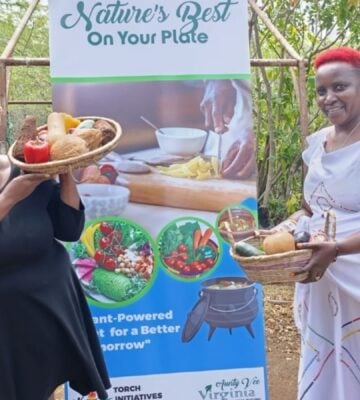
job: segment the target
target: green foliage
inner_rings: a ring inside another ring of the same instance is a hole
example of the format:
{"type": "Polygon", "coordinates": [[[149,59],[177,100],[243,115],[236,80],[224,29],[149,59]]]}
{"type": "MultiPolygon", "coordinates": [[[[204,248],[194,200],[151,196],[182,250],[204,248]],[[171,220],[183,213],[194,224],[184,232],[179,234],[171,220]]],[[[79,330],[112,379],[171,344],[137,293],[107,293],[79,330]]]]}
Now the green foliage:
{"type": "MultiPolygon", "coordinates": [[[[291,72],[290,68],[267,67],[261,73],[258,68],[253,68],[254,129],[257,137],[258,147],[258,193],[260,206],[269,210],[270,223],[275,224],[299,208],[302,200],[302,189],[303,169],[301,154],[304,144],[301,138],[299,109],[293,77],[297,74],[296,68],[291,72]],[[271,142],[274,150],[270,153],[271,142]]],[[[307,98],[309,129],[310,134],[328,123],[322,114],[320,114],[316,104],[314,72],[312,66],[313,57],[321,50],[338,45],[348,45],[358,48],[360,33],[360,6],[357,0],[301,0],[294,1],[264,0],[263,7],[272,22],[286,39],[295,51],[307,61],[307,98]]],[[[257,17],[251,27],[251,57],[273,59],[290,58],[278,41],[257,17]]]]}
{"type": "MultiPolygon", "coordinates": [[[[26,67],[15,67],[7,68],[7,72],[10,77],[9,94],[9,101],[51,101],[51,91],[49,67],[38,67],[28,66],[26,67]]],[[[48,57],[49,51],[47,7],[40,2],[37,7],[19,40],[12,54],[13,57],[25,57],[30,58],[48,57]]],[[[8,0],[5,2],[0,0],[0,24],[1,28],[0,43],[0,52],[2,53],[20,22],[30,3],[24,0],[8,0]]],[[[29,105],[19,104],[13,105],[9,104],[8,115],[9,123],[7,137],[9,142],[12,142],[18,131],[21,123],[25,116],[29,114],[36,115],[39,126],[46,121],[47,115],[51,109],[51,105],[29,105]]]]}

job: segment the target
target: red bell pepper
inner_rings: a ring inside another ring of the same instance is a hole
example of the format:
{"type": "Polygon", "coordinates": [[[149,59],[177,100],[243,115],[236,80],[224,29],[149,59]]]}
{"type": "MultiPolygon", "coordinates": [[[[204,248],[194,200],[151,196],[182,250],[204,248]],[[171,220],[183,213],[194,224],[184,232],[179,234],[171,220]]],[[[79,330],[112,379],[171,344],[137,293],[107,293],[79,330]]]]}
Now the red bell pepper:
{"type": "Polygon", "coordinates": [[[50,155],[50,146],[48,142],[42,141],[37,138],[37,139],[26,142],[23,149],[24,157],[26,163],[43,163],[49,161],[50,155]]]}

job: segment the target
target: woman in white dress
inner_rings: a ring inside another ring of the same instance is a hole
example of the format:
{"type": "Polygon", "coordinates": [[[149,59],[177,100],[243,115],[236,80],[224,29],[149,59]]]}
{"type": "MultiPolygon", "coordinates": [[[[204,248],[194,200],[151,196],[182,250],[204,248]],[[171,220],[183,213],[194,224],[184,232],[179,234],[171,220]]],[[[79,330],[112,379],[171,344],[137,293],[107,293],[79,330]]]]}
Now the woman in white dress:
{"type": "MultiPolygon", "coordinates": [[[[331,210],[336,218],[336,242],[331,240],[305,243],[298,246],[313,250],[313,255],[305,268],[309,274],[306,280],[296,285],[294,310],[296,322],[301,334],[301,353],[298,386],[298,400],[360,400],[360,191],[359,187],[360,167],[360,51],[343,47],[328,50],[318,55],[315,60],[317,103],[332,125],[309,136],[307,149],[303,152],[303,159],[308,168],[304,184],[304,208],[291,216],[290,220],[298,220],[301,215],[309,216],[309,229],[313,233],[324,228],[324,215],[331,210]]],[[[279,227],[290,227],[289,220],[279,227]]]]}

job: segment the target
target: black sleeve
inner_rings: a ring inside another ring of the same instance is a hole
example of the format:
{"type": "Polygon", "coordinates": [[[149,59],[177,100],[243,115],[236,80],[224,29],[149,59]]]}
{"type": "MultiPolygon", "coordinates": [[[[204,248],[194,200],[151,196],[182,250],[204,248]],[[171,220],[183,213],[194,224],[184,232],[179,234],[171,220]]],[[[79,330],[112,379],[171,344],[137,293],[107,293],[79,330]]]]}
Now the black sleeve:
{"type": "Polygon", "coordinates": [[[60,188],[59,184],[55,184],[53,190],[51,198],[47,208],[53,225],[54,233],[55,238],[62,241],[70,241],[68,242],[76,241],[80,238],[84,225],[85,219],[83,203],[80,203],[80,209],[76,209],[64,203],[60,197],[60,188]]]}

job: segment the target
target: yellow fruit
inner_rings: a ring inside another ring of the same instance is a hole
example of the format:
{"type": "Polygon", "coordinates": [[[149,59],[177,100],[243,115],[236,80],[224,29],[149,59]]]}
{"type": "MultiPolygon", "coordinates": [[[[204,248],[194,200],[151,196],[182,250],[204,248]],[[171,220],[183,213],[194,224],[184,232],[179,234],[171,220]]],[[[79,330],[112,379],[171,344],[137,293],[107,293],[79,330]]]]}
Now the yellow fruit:
{"type": "Polygon", "coordinates": [[[75,128],[79,125],[81,121],[80,120],[73,117],[69,114],[65,113],[61,113],[62,117],[63,116],[65,127],[66,132],[68,132],[70,128],[75,128]]]}
{"type": "Polygon", "coordinates": [[[293,235],[288,232],[278,232],[271,235],[267,236],[263,242],[263,249],[267,255],[273,254],[282,253],[295,250],[295,241],[293,235]]]}

